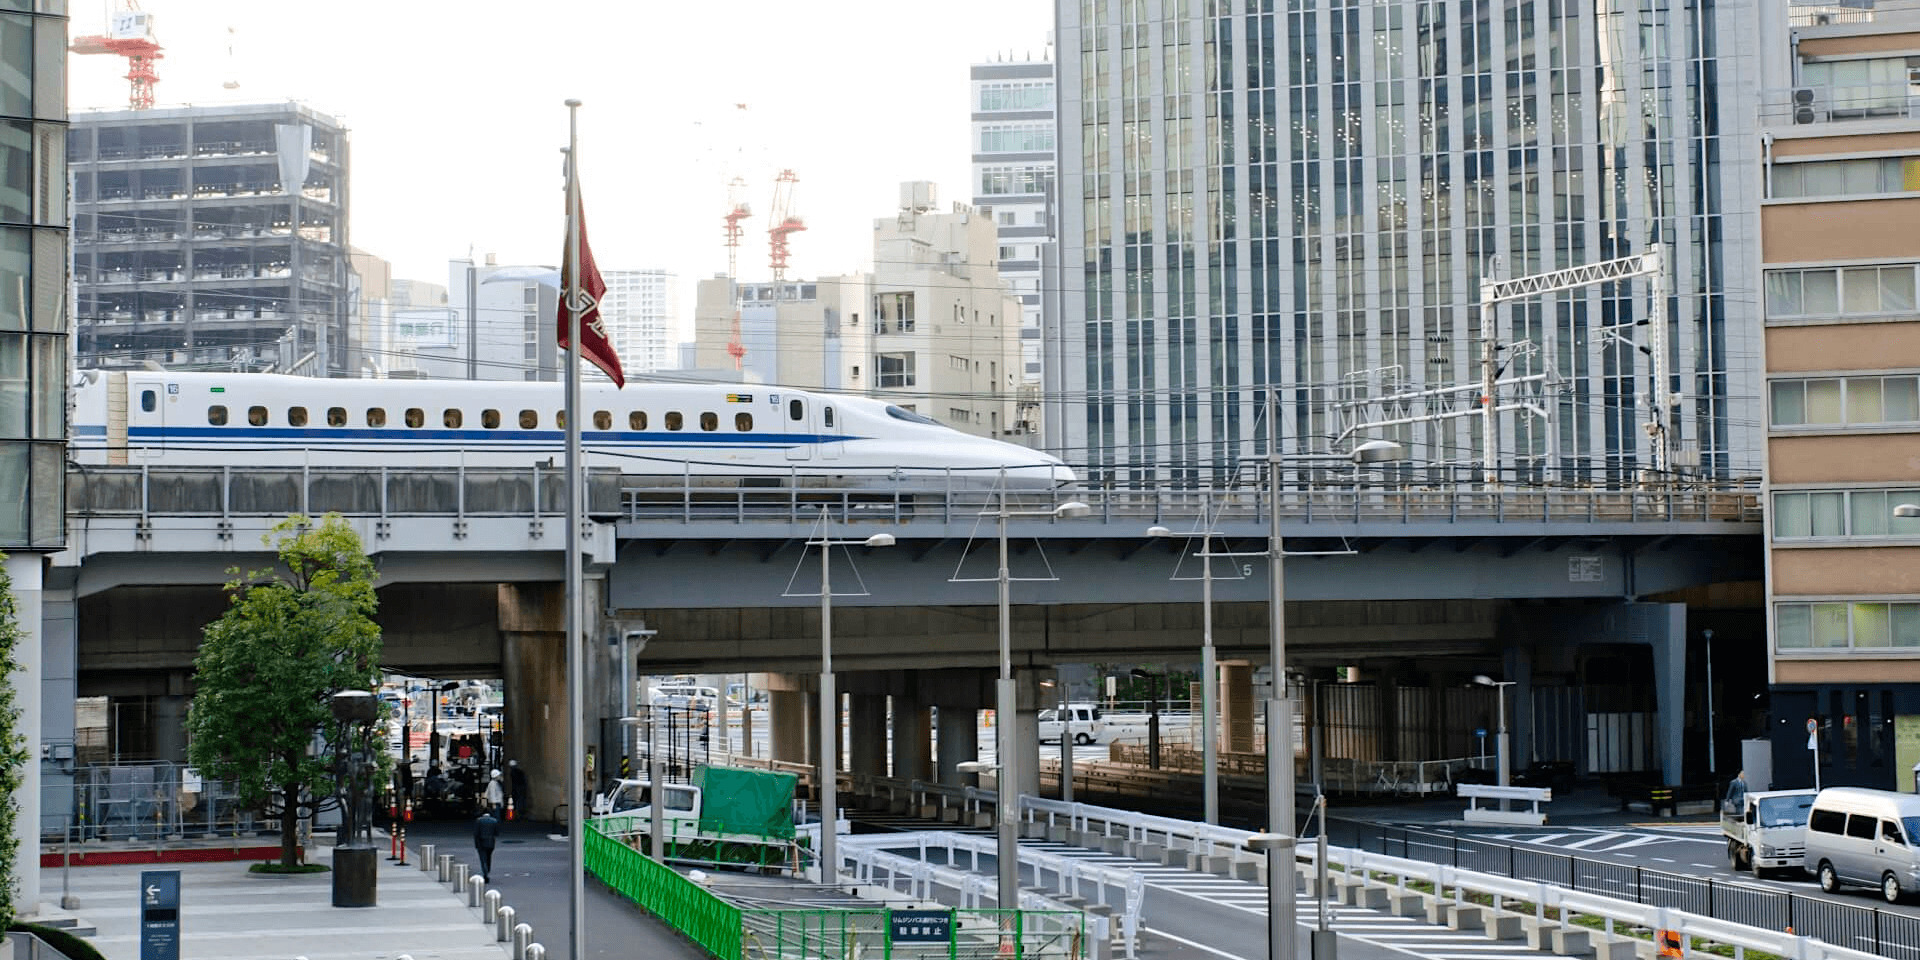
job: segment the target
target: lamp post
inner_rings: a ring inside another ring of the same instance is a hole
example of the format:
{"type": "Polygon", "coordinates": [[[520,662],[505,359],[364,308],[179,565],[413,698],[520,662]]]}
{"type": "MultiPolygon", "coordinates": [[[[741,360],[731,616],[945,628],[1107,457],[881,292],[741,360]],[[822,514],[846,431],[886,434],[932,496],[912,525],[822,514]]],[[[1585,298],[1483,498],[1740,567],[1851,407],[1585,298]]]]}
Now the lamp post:
{"type": "MultiPolygon", "coordinates": [[[[1496,743],[1498,778],[1498,785],[1504,787],[1511,786],[1511,770],[1508,732],[1505,712],[1506,688],[1515,685],[1518,681],[1497,681],[1486,675],[1477,675],[1472,679],[1475,684],[1496,688],[1497,710],[1497,723],[1496,743]]],[[[1509,808],[1509,801],[1503,797],[1500,801],[1500,809],[1505,810],[1509,808]]]]}
{"type": "Polygon", "coordinates": [[[1012,516],[1037,516],[1066,519],[1086,516],[1091,510],[1083,501],[1069,501],[1045,510],[1009,510],[1006,471],[1003,466],[999,473],[997,509],[982,512],[996,519],[998,546],[997,580],[1000,677],[996,684],[996,751],[998,763],[996,810],[997,845],[996,850],[997,870],[996,904],[1002,909],[1018,908],[1018,767],[1013,723],[1017,708],[1017,695],[1012,664],[1010,585],[1008,522],[1012,516]]]}
{"type": "MultiPolygon", "coordinates": [[[[1268,943],[1270,960],[1292,960],[1296,957],[1294,883],[1295,806],[1292,743],[1294,708],[1285,684],[1284,545],[1280,517],[1281,469],[1289,459],[1280,451],[1277,392],[1269,392],[1266,417],[1268,425],[1267,481],[1269,494],[1270,656],[1272,679],[1266,717],[1266,755],[1268,787],[1268,835],[1273,838],[1269,845],[1269,916],[1268,943]]],[[[1404,460],[1404,448],[1394,441],[1376,440],[1359,444],[1347,455],[1311,455],[1292,459],[1316,461],[1348,461],[1358,466],[1404,460]]]]}
{"type": "Polygon", "coordinates": [[[1040,681],[1041,688],[1052,689],[1057,686],[1057,717],[1061,724],[1059,781],[1061,802],[1073,803],[1073,771],[1072,767],[1074,738],[1071,728],[1072,710],[1068,700],[1066,684],[1049,679],[1040,681]]]}
{"type": "Polygon", "coordinates": [[[1138,680],[1145,680],[1148,686],[1149,702],[1148,733],[1148,769],[1158,770],[1161,765],[1160,736],[1160,712],[1161,692],[1157,676],[1142,668],[1132,668],[1129,675],[1138,680]]]}
{"type": "Polygon", "coordinates": [[[831,546],[885,547],[894,545],[896,539],[890,534],[881,533],[862,539],[833,539],[828,536],[829,509],[822,505],[817,537],[806,541],[805,546],[821,548],[820,610],[822,638],[818,704],[820,747],[820,765],[815,778],[820,790],[821,841],[818,849],[821,884],[835,883],[838,875],[837,838],[837,749],[840,730],[838,703],[832,663],[832,592],[830,572],[831,546]]]}
{"type": "Polygon", "coordinates": [[[437,734],[437,722],[440,711],[440,695],[458,687],[458,681],[446,681],[433,685],[430,689],[430,702],[431,706],[430,723],[429,768],[438,766],[440,755],[440,746],[437,734]]]}

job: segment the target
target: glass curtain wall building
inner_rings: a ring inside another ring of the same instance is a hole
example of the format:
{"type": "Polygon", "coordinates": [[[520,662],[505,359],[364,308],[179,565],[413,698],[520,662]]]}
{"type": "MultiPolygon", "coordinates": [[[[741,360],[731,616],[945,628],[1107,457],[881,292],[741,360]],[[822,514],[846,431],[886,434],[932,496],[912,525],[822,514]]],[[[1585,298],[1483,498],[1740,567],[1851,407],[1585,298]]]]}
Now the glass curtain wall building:
{"type": "MultiPolygon", "coordinates": [[[[1757,342],[1752,211],[1757,145],[1745,92],[1754,89],[1752,58],[1722,54],[1750,25],[1704,0],[1580,3],[1549,0],[1064,0],[1058,7],[1061,184],[1061,324],[1048,394],[1066,401],[1055,446],[1098,479],[1224,480],[1244,454],[1265,451],[1267,386],[1278,387],[1284,451],[1343,450],[1355,436],[1402,440],[1416,469],[1437,480],[1471,476],[1482,455],[1479,284],[1642,253],[1660,242],[1669,256],[1670,393],[1680,397],[1669,431],[1682,451],[1677,462],[1712,475],[1757,473],[1757,342]]],[[[1501,415],[1499,463],[1522,479],[1630,480],[1648,465],[1648,283],[1593,286],[1500,308],[1496,328],[1500,377],[1529,379],[1498,390],[1499,403],[1531,407],[1501,415]]]]}

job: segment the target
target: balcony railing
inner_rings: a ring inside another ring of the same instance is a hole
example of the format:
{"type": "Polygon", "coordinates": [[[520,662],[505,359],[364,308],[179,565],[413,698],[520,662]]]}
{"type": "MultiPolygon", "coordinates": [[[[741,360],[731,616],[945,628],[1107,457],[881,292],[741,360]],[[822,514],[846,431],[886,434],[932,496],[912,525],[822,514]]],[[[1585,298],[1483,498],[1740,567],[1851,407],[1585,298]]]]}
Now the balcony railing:
{"type": "Polygon", "coordinates": [[[1785,125],[1804,125],[1863,120],[1892,120],[1912,118],[1920,104],[1920,89],[1905,83],[1858,86],[1807,86],[1763,91],[1760,117],[1763,124],[1785,125]]]}

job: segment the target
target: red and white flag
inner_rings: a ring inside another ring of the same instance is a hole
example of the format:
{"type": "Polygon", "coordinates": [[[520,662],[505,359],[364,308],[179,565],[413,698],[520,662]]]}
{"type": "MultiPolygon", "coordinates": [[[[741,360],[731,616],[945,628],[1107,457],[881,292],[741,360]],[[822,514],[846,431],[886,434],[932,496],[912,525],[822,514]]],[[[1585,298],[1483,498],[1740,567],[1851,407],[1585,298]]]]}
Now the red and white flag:
{"type": "Polygon", "coordinates": [[[624,386],[624,377],[617,353],[609,341],[599,305],[606,289],[589,247],[583,208],[577,196],[577,185],[574,199],[582,281],[578,291],[574,290],[572,257],[575,245],[569,237],[563,257],[557,339],[560,349],[572,351],[568,336],[570,310],[580,313],[581,335],[585,357],[607,375],[617,387],[624,386]],[[569,297],[577,298],[577,302],[569,303],[569,297]]]}

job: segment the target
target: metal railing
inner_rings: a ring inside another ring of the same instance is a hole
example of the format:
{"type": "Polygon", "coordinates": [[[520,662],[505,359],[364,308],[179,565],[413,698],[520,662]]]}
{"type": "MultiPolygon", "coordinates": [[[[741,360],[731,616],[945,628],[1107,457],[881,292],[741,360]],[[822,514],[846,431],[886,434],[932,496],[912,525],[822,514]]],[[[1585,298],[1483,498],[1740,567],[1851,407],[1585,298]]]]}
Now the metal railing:
{"type": "MultiPolygon", "coordinates": [[[[68,469],[69,513],[80,518],[176,516],[222,518],[337,512],[349,516],[503,516],[558,517],[564,510],[563,474],[549,467],[348,468],[316,466],[202,467],[73,465],[68,469]]],[[[1615,488],[1595,486],[1509,487],[1333,484],[1282,490],[1277,508],[1283,518],[1300,523],[1405,525],[1468,522],[1581,524],[1691,522],[1759,523],[1762,515],[1757,482],[1726,481],[1700,485],[1615,488]]],[[[811,523],[824,505],[852,521],[972,523],[997,500],[973,475],[950,474],[944,482],[904,481],[873,487],[828,487],[800,472],[769,477],[777,486],[753,487],[719,479],[641,477],[597,468],[589,478],[588,514],[626,522],[811,523]]],[[[1207,491],[1169,487],[1092,486],[1070,492],[1104,522],[1175,524],[1197,518],[1203,502],[1210,502],[1216,528],[1265,523],[1273,506],[1263,491],[1247,488],[1207,491]]]]}
{"type": "Polygon", "coordinates": [[[43,785],[42,821],[66,820],[75,842],[144,840],[161,841],[169,838],[231,836],[254,829],[254,809],[239,803],[230,784],[202,779],[181,764],[166,762],[114,764],[93,764],[76,767],[71,783],[48,782],[43,785]]]}
{"type": "Polygon", "coordinates": [[[1087,955],[1080,915],[1059,911],[972,909],[949,910],[951,936],[944,943],[895,942],[890,935],[887,909],[743,909],[742,960],[892,960],[896,958],[963,960],[1012,957],[1018,960],[1083,960],[1087,955]]]}
{"type": "Polygon", "coordinates": [[[1858,120],[1908,119],[1914,116],[1920,101],[1907,83],[1842,86],[1808,86],[1763,91],[1760,115],[1761,122],[1779,125],[1803,125],[1858,120]]]}
{"type": "Polygon", "coordinates": [[[589,820],[584,840],[584,867],[624,897],[677,930],[716,957],[732,960],[741,956],[743,926],[741,910],[704,889],[692,881],[602,832],[601,826],[589,820]]]}
{"type": "Polygon", "coordinates": [[[1516,880],[1541,883],[1774,931],[1788,930],[1832,944],[1908,960],[1920,959],[1920,916],[1858,904],[1841,903],[1742,883],[1517,847],[1511,844],[1355,821],[1334,820],[1329,823],[1329,837],[1339,845],[1415,861],[1508,876],[1516,880]]]}
{"type": "MultiPolygon", "coordinates": [[[[990,896],[991,878],[978,872],[978,855],[993,853],[994,840],[961,834],[943,833],[849,838],[840,848],[843,862],[852,864],[851,876],[860,883],[930,904],[956,900],[954,935],[947,945],[953,956],[1005,956],[1082,960],[1093,952],[1088,938],[1104,939],[1105,918],[1096,918],[1090,931],[1086,913],[1066,909],[1046,894],[1022,889],[1018,909],[981,906],[990,896]],[[945,846],[947,865],[929,864],[925,855],[936,843],[945,846]],[[974,859],[972,871],[957,869],[956,851],[968,851],[974,859]],[[889,852],[883,847],[916,846],[918,858],[889,852]],[[941,889],[953,891],[944,901],[939,893],[941,889]]],[[[1087,865],[1082,872],[1074,872],[1075,861],[1022,851],[1021,862],[1033,866],[1037,883],[1051,870],[1061,897],[1091,891],[1090,901],[1107,902],[1106,888],[1115,884],[1125,890],[1122,922],[1128,958],[1134,956],[1139,912],[1145,889],[1137,874],[1087,865]]],[[[835,958],[858,954],[836,953],[835,958]]]]}

